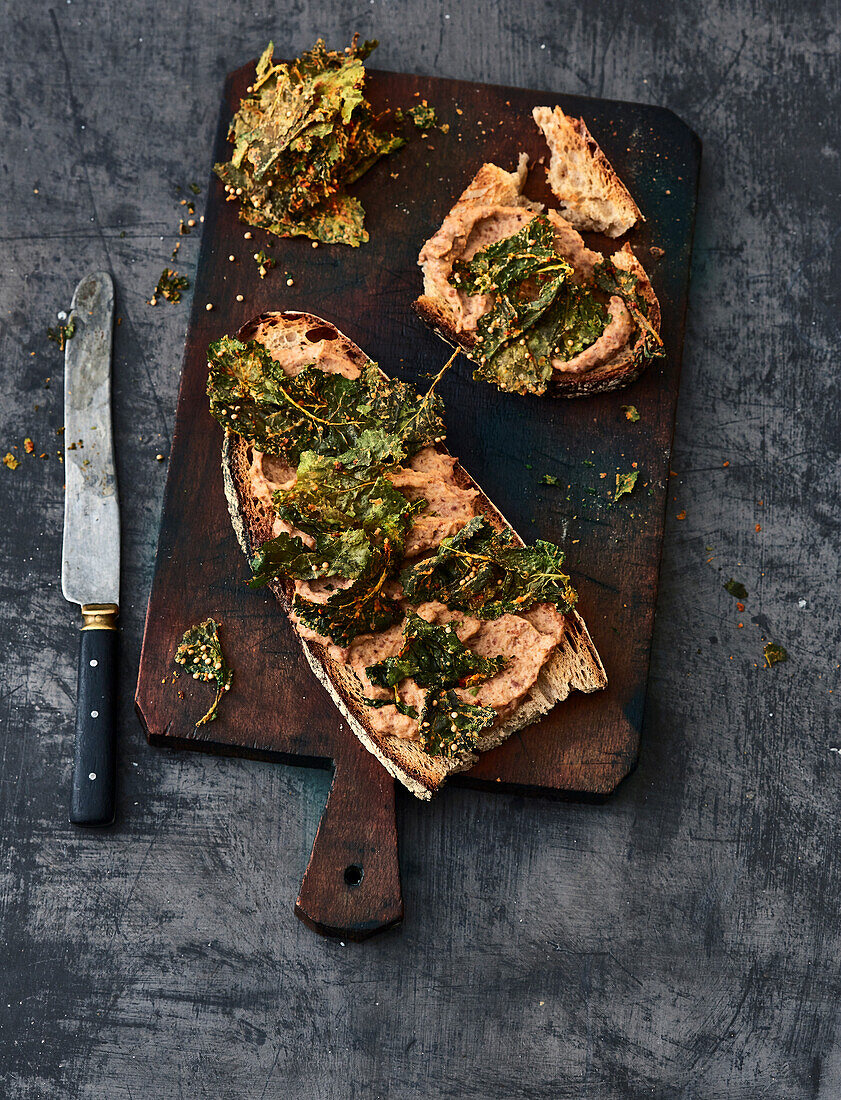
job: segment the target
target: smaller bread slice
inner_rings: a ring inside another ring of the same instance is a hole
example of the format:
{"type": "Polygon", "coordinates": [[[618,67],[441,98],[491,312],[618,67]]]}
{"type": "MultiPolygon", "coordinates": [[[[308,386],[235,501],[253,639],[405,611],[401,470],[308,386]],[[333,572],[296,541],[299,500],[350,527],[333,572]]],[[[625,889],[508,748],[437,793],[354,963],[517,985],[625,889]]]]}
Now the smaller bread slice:
{"type": "MultiPolygon", "coordinates": [[[[311,669],[330,695],[355,735],[395,778],[420,799],[431,799],[451,774],[471,767],[478,757],[471,755],[455,761],[428,754],[417,742],[383,734],[369,723],[361,684],[351,669],[333,659],[324,645],[298,636],[311,669]]],[[[482,736],[477,749],[483,753],[541,717],[573,691],[592,692],[606,687],[607,679],[602,663],[581,616],[574,609],[565,616],[565,634],[518,709],[482,736]]],[[[297,312],[266,313],[247,323],[237,334],[243,340],[259,340],[281,363],[286,355],[306,354],[306,347],[332,341],[340,353],[362,368],[369,360],[362,351],[330,323],[314,315],[297,312]]],[[[226,431],[222,454],[223,481],[234,531],[245,554],[249,557],[272,535],[272,518],[249,491],[250,445],[242,436],[226,431]]],[[[478,510],[495,528],[511,527],[464,469],[456,463],[455,471],[460,487],[479,489],[478,510]]],[[[288,615],[295,590],[292,580],[277,578],[269,586],[288,615]]]]}
{"type": "Polygon", "coordinates": [[[533,111],[533,118],[545,137],[551,153],[547,176],[551,189],[558,199],[561,213],[579,231],[601,232],[612,238],[620,237],[643,217],[639,208],[581,118],[570,118],[557,105],[554,110],[548,107],[536,107],[533,111]]]}
{"type": "MultiPolygon", "coordinates": [[[[522,192],[526,180],[528,157],[521,153],[517,169],[509,172],[491,163],[483,164],[446,216],[440,228],[423,246],[418,261],[423,270],[425,292],[414,301],[413,308],[417,315],[451,346],[460,348],[471,358],[476,350],[476,331],[464,331],[450,301],[443,295],[451,291],[435,268],[443,261],[451,268],[451,260],[466,243],[475,217],[496,211],[522,217],[530,217],[543,211],[542,204],[530,201],[522,192]]],[[[605,362],[586,372],[577,374],[554,371],[547,384],[546,393],[554,397],[579,398],[612,391],[628,385],[639,377],[649,363],[644,353],[645,333],[638,331],[635,338],[605,362]]],[[[655,331],[659,333],[661,318],[659,302],[644,268],[627,242],[609,257],[617,267],[630,271],[637,277],[636,289],[648,305],[648,319],[655,331]]],[[[587,250],[576,229],[563,215],[560,222],[567,223],[566,231],[588,257],[588,262],[602,258],[600,254],[587,250]]]]}

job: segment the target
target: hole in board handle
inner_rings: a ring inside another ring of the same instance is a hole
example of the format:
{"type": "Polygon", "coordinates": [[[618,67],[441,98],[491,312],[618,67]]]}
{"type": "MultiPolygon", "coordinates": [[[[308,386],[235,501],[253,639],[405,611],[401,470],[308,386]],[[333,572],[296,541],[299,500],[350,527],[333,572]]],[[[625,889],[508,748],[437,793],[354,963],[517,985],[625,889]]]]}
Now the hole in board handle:
{"type": "Polygon", "coordinates": [[[346,884],[352,887],[360,885],[364,875],[364,870],[360,865],[352,864],[345,868],[343,877],[346,884]]]}

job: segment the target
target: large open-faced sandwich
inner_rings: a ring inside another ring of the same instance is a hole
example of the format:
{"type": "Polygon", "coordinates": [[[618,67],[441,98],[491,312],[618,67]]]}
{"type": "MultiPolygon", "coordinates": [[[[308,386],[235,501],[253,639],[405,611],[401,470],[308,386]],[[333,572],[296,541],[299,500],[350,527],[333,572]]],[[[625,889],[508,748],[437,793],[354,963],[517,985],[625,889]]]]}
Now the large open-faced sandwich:
{"type": "Polygon", "coordinates": [[[452,773],[469,768],[477,756],[542,716],[575,689],[588,693],[606,686],[606,673],[581,617],[559,547],[539,540],[528,548],[444,445],[443,407],[434,383],[423,397],[407,384],[388,379],[366,355],[332,325],[311,314],[266,313],[210,347],[208,389],[212,413],[224,427],[223,473],[234,528],[252,567],[251,585],[268,584],[289,615],[312,668],[361,742],[415,795],[428,800],[452,773]]]}
{"type": "Polygon", "coordinates": [[[636,380],[651,358],[662,353],[659,303],[644,268],[628,243],[608,255],[587,246],[581,232],[594,232],[613,239],[623,235],[642,217],[638,207],[581,119],[568,118],[560,108],[537,107],[532,112],[550,147],[548,182],[560,206],[549,210],[524,195],[529,159],[522,153],[516,170],[510,172],[489,162],[482,166],[447,215],[439,230],[423,245],[418,261],[423,270],[424,290],[414,308],[445,340],[461,348],[474,364],[474,377],[513,392],[577,397],[614,390],[636,380]]]}

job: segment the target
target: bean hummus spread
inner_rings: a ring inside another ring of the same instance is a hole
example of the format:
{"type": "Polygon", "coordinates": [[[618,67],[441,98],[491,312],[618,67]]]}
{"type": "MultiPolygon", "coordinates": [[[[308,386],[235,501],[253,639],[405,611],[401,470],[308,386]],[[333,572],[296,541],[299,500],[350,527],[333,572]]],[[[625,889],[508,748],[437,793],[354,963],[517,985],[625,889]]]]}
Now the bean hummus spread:
{"type": "MultiPolygon", "coordinates": [[[[497,723],[513,712],[529,693],[565,634],[565,616],[551,603],[535,603],[521,614],[505,613],[490,619],[477,617],[433,599],[413,604],[414,613],[427,622],[444,626],[451,624],[460,642],[479,657],[505,657],[504,667],[474,688],[455,688],[460,701],[494,710],[497,723]]],[[[422,447],[404,463],[388,471],[390,484],[410,502],[425,500],[427,505],[414,516],[403,547],[405,565],[421,561],[478,515],[478,490],[466,486],[455,459],[435,445],[422,447]]],[[[406,739],[418,739],[418,721],[388,702],[395,693],[371,682],[366,669],[400,653],[404,640],[402,620],[377,631],[359,634],[343,647],[307,626],[292,612],[298,630],[306,640],[322,644],[333,661],[351,667],[362,686],[365,697],[386,704],[367,707],[367,720],[375,731],[406,739]]],[[[295,486],[296,470],[279,459],[252,447],[249,480],[252,496],[273,520],[272,534],[298,535],[306,546],[313,547],[314,538],[280,518],[273,509],[273,492],[295,486]]],[[[349,378],[359,377],[360,367],[342,355],[336,342],[325,340],[303,348],[292,346],[273,355],[288,375],[295,375],[308,363],[349,378]]],[[[351,583],[338,577],[294,581],[296,594],[316,605],[351,583]]],[[[423,691],[409,676],[396,685],[398,701],[420,711],[423,691]]],[[[398,575],[386,581],[388,595],[405,610],[409,609],[398,575]]],[[[465,247],[474,247],[484,232],[495,232],[493,219],[479,218],[472,223],[479,233],[465,247]]],[[[461,315],[467,324],[474,304],[467,302],[461,315]]],[[[447,262],[441,259],[442,275],[447,262]]]]}

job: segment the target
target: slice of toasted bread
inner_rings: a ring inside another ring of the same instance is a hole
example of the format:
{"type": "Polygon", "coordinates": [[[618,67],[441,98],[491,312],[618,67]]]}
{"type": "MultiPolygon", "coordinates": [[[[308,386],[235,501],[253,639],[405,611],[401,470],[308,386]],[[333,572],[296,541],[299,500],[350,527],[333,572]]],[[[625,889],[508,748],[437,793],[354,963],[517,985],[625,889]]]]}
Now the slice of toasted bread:
{"type": "MultiPolygon", "coordinates": [[[[428,799],[438,791],[450,774],[469,768],[478,757],[472,754],[455,761],[428,754],[417,742],[383,734],[371,726],[361,683],[349,667],[334,660],[323,645],[298,636],[310,666],[362,744],[379,759],[385,768],[419,798],[428,799]]],[[[608,683],[601,661],[580,615],[575,610],[565,616],[565,635],[516,712],[489,730],[479,742],[479,751],[487,751],[544,714],[575,689],[586,693],[601,689],[608,683]]],[[[298,353],[305,362],[307,348],[323,341],[335,341],[343,355],[362,368],[369,358],[332,325],[311,313],[265,313],[245,325],[238,334],[242,340],[258,340],[278,359],[298,353]]],[[[225,433],[222,456],[223,479],[233,526],[243,551],[250,557],[272,534],[272,516],[250,490],[251,445],[240,435],[225,433]]],[[[480,489],[477,508],[495,528],[511,527],[480,489]]],[[[271,581],[271,590],[289,614],[295,587],[290,580],[271,581]]],[[[473,479],[456,463],[455,476],[461,487],[479,489],[473,479]]]]}
{"type": "Polygon", "coordinates": [[[627,232],[643,215],[581,118],[570,118],[557,105],[554,110],[548,107],[536,107],[533,111],[533,118],[545,137],[551,153],[547,177],[551,188],[559,201],[561,213],[577,230],[599,232],[615,239],[627,232]]]}

